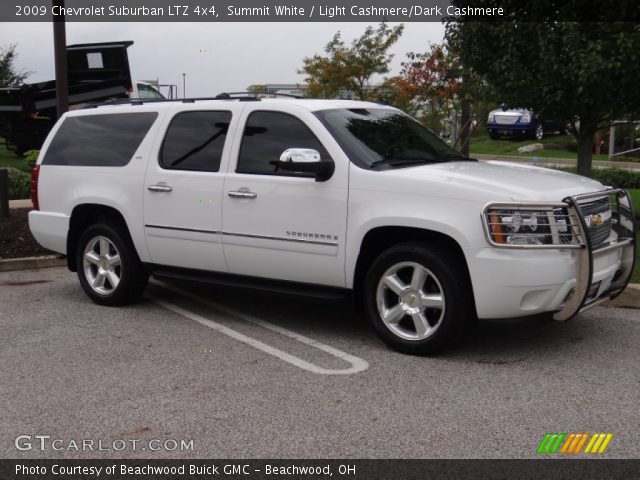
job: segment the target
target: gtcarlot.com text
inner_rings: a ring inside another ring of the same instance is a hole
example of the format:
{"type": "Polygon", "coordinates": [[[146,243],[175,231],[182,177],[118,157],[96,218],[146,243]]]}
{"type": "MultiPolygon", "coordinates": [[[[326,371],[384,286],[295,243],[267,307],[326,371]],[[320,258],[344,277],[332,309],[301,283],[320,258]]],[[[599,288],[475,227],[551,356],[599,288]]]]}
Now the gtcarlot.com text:
{"type": "Polygon", "coordinates": [[[20,434],[14,440],[15,449],[22,451],[67,451],[86,452],[105,451],[109,452],[130,451],[194,451],[194,440],[180,439],[115,439],[111,440],[99,439],[63,439],[41,434],[20,434]]]}

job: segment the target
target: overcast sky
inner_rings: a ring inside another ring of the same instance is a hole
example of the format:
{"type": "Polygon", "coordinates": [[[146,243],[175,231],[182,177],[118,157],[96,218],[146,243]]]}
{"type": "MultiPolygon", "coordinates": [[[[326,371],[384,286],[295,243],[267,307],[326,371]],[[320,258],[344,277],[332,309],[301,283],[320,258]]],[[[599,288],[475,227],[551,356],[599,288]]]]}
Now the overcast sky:
{"type": "MultiPolygon", "coordinates": [[[[81,23],[69,22],[67,26],[67,44],[130,40],[136,43],[128,50],[133,79],[159,79],[161,83],[178,83],[182,94],[182,72],[186,73],[187,96],[211,96],[223,91],[242,91],[252,84],[277,83],[301,83],[304,77],[296,72],[301,66],[303,57],[319,53],[338,29],[348,43],[363,33],[367,23],[113,23],[81,23]]],[[[28,78],[28,82],[54,79],[52,25],[45,23],[0,23],[0,46],[14,43],[18,44],[17,68],[36,72],[28,78]]],[[[438,22],[405,23],[405,31],[392,51],[395,55],[392,65],[392,73],[398,73],[407,51],[425,51],[429,44],[442,41],[444,26],[438,22]]]]}

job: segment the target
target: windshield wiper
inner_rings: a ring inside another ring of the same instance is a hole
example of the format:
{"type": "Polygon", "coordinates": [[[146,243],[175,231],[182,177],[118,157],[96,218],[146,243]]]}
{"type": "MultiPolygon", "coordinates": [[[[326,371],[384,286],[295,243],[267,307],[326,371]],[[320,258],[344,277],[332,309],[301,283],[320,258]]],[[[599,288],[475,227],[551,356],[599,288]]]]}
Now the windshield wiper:
{"type": "Polygon", "coordinates": [[[433,163],[435,160],[429,158],[419,157],[411,157],[413,158],[406,157],[402,158],[400,157],[396,157],[392,158],[385,158],[374,162],[369,165],[373,168],[382,165],[399,166],[419,164],[429,163],[433,163]]]}
{"type": "Polygon", "coordinates": [[[442,157],[444,160],[449,161],[477,161],[477,159],[463,156],[464,155],[449,155],[442,157]]]}

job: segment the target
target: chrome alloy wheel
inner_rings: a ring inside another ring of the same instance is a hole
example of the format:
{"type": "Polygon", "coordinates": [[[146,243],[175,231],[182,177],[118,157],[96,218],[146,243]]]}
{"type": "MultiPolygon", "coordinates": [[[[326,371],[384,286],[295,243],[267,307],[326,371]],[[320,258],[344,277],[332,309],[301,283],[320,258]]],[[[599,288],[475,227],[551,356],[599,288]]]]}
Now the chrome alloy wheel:
{"type": "Polygon", "coordinates": [[[535,138],[538,140],[542,140],[544,136],[544,130],[542,126],[543,125],[537,125],[535,132],[535,138]]]}
{"type": "Polygon", "coordinates": [[[443,288],[434,274],[419,263],[413,262],[401,262],[390,267],[382,276],[378,284],[376,295],[376,301],[379,315],[385,325],[396,335],[407,340],[422,340],[433,335],[442,323],[445,312],[445,298],[443,288]]]}
{"type": "Polygon", "coordinates": [[[108,295],[114,292],[120,283],[122,276],[122,268],[120,255],[114,243],[106,237],[102,236],[95,236],[86,245],[83,256],[83,267],[86,280],[92,289],[96,292],[102,295],[108,295]]]}

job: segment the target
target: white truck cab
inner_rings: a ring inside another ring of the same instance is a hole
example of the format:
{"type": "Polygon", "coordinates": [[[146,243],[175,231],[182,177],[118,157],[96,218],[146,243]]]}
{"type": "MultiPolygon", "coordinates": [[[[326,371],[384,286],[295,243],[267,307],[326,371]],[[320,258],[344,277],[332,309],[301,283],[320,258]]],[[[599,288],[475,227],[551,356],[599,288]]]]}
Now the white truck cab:
{"type": "Polygon", "coordinates": [[[118,305],[136,300],[143,292],[149,275],[195,279],[310,293],[351,294],[365,310],[380,338],[399,351],[421,354],[439,351],[474,318],[511,318],[547,313],[562,321],[619,293],[625,288],[633,268],[635,245],[633,207],[626,192],[608,188],[593,180],[553,170],[499,162],[480,162],[461,156],[419,123],[397,109],[373,103],[335,100],[231,98],[226,94],[210,100],[151,101],[137,100],[125,105],[106,105],[65,114],[49,135],[34,170],[34,209],[28,218],[35,238],[46,248],[66,255],[88,297],[102,305],[118,305]]]}

